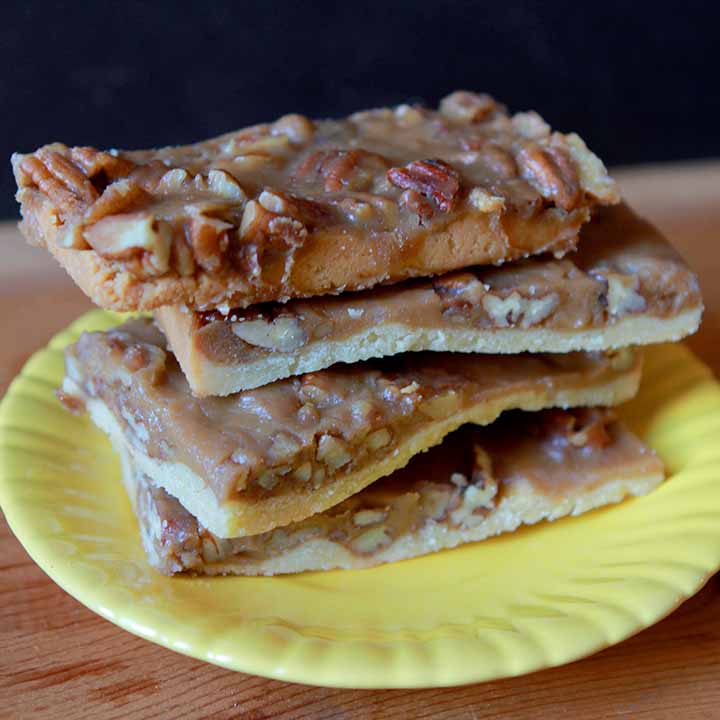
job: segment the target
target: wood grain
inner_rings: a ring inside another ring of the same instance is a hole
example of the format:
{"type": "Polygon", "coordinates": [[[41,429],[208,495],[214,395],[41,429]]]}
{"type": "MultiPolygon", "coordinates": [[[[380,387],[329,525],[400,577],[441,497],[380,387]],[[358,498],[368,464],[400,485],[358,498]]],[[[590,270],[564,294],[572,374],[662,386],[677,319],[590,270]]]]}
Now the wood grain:
{"type": "MultiPolygon", "coordinates": [[[[720,580],[713,578],[704,590],[659,624],[620,644],[581,661],[528,676],[451,689],[375,691],[328,690],[285,683],[234,673],[182,656],[128,634],[84,608],[43,575],[0,520],[0,718],[121,718],[128,720],[159,718],[329,719],[402,717],[532,720],[536,718],[720,718],[720,580]]],[[[699,272],[707,308],[702,329],[689,343],[718,373],[720,367],[720,163],[709,163],[623,169],[617,172],[630,203],[664,230],[699,272]]],[[[0,344],[0,392],[34,350],[91,305],[46,254],[23,245],[12,225],[0,226],[3,260],[0,269],[0,303],[5,341],[0,344]]]]}

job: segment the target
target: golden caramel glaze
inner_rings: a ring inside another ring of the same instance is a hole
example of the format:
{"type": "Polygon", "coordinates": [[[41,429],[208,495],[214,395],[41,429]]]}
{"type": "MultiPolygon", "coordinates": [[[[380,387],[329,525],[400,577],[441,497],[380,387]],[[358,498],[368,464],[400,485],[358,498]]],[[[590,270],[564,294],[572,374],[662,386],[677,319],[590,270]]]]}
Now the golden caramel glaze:
{"type": "MultiPolygon", "coordinates": [[[[166,574],[180,572],[257,574],[277,568],[284,557],[287,561],[284,571],[326,569],[334,564],[341,567],[368,566],[438,550],[453,544],[446,539],[469,539],[496,514],[509,514],[508,505],[523,513],[515,495],[546,502],[557,511],[571,498],[577,508],[584,498],[610,484],[626,481],[629,489],[646,478],[662,479],[662,464],[654,453],[618,422],[610,411],[599,409],[541,411],[537,413],[509,412],[487,427],[466,426],[446,438],[442,444],[411,460],[408,465],[328,510],[291,525],[251,537],[223,539],[211,533],[175,499],[132,466],[126,469],[136,476],[125,479],[137,514],[150,563],[166,574]],[[310,547],[325,544],[323,553],[314,554],[310,547]]],[[[538,521],[526,507],[523,515],[513,519],[515,523],[538,521]]]]}
{"type": "Polygon", "coordinates": [[[108,309],[133,310],[180,304],[199,309],[234,307],[360,289],[383,283],[436,274],[474,264],[498,263],[549,250],[560,256],[575,246],[579,229],[595,206],[618,202],[617,190],[600,162],[577,135],[556,133],[534,112],[511,115],[489,96],[457,91],[443,100],[438,110],[406,105],[357,113],[345,119],[314,121],[297,114],[191,145],[147,151],[103,151],[54,143],[27,155],[12,156],[23,220],[20,228],[31,243],[47,247],[95,302],[108,309]]]}
{"type": "Polygon", "coordinates": [[[603,209],[583,228],[580,248],[560,259],[550,257],[532,258],[498,267],[473,267],[428,280],[415,280],[357,293],[263,305],[224,314],[217,311],[190,314],[176,307],[162,308],[155,314],[196,395],[223,394],[262,385],[299,372],[316,371],[339,361],[350,362],[399,351],[414,350],[493,352],[596,350],[625,345],[678,339],[675,325],[663,322],[692,311],[694,320],[681,328],[684,335],[694,330],[703,306],[696,276],[658,231],[623,205],[603,209]],[[648,319],[649,331],[637,333],[637,323],[623,332],[628,320],[648,319]]]}

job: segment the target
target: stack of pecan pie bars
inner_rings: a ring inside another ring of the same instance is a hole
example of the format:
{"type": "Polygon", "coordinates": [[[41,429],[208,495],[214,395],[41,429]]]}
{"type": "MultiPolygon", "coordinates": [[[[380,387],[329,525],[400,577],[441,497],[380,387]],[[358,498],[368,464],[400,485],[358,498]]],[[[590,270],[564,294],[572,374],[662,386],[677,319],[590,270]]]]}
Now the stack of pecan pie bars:
{"type": "Polygon", "coordinates": [[[149,562],[164,573],[271,574],[333,568],[361,568],[433,552],[646,493],[664,478],[661,462],[617,420],[611,408],[636,394],[642,369],[638,345],[676,340],[696,330],[703,309],[695,277],[659,233],[625,206],[605,168],[578,135],[555,132],[533,111],[513,115],[487,95],[455,91],[435,110],[405,105],[316,122],[297,114],[189,146],[130,152],[53,144],[13,158],[25,238],[48,249],[99,307],[135,314],[108,331],[83,334],[66,352],[66,376],[59,396],[70,409],[84,409],[116,447],[149,562]]]}

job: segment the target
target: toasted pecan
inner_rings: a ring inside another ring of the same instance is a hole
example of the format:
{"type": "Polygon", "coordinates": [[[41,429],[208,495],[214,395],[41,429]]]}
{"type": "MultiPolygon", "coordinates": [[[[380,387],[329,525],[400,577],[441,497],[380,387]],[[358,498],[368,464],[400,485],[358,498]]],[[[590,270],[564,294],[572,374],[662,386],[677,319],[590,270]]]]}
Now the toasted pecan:
{"type": "Polygon", "coordinates": [[[444,212],[451,211],[457,199],[460,189],[460,177],[457,171],[444,161],[436,159],[428,159],[411,162],[404,167],[393,167],[388,170],[386,176],[390,183],[404,190],[413,190],[428,198],[432,198],[440,210],[444,212]]]}

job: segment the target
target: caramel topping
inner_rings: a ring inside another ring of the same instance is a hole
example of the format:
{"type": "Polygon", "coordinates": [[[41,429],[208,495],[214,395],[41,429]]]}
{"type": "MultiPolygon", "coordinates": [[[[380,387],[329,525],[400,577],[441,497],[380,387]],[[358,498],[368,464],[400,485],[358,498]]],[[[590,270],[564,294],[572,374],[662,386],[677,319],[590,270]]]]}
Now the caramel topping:
{"type": "Polygon", "coordinates": [[[206,530],[174,499],[142,478],[138,485],[140,521],[147,524],[150,511],[158,514],[162,530],[158,550],[167,571],[201,569],[203,565],[230,559],[257,561],[279,556],[310,540],[321,539],[336,543],[356,556],[375,557],[397,541],[421,534],[428,526],[449,531],[472,528],[484,522],[520,484],[532,491],[559,500],[586,492],[607,482],[660,471],[661,464],[655,455],[617,422],[613,413],[604,409],[575,410],[553,410],[534,413],[510,412],[486,428],[466,427],[447,437],[441,445],[412,460],[408,466],[373,484],[334,507],[301,521],[251,537],[221,539],[206,530]],[[592,429],[591,436],[579,443],[573,436],[577,428],[592,429]]]}
{"type": "Polygon", "coordinates": [[[210,486],[220,501],[242,493],[252,497],[264,497],[296,488],[315,489],[359,468],[369,467],[388,457],[413,435],[443,423],[484,403],[502,405],[501,398],[535,396],[547,405],[549,395],[619,378],[633,367],[632,357],[623,365],[606,356],[577,353],[553,356],[481,356],[465,354],[413,353],[311,373],[226,397],[194,398],[173,356],[165,351],[163,337],[148,320],[133,320],[112,331],[84,335],[66,351],[67,375],[88,397],[99,397],[124,427],[130,442],[139,445],[150,456],[185,464],[210,486]]]}
{"type": "MultiPolygon", "coordinates": [[[[443,99],[439,110],[405,106],[357,113],[345,119],[314,122],[297,114],[191,145],[144,151],[105,151],[54,144],[12,159],[22,202],[32,208],[37,192],[49,201],[60,229],[58,246],[80,250],[92,250],[135,278],[188,277],[201,273],[217,277],[230,270],[247,274],[252,282],[267,281],[281,257],[281,285],[286,284],[298,250],[313,236],[359,235],[379,239],[389,235],[412,254],[413,243],[428,233],[439,233],[469,217],[518,215],[528,218],[551,212],[575,229],[594,205],[616,203],[619,197],[602,164],[575,135],[554,134],[538,116],[523,114],[511,116],[489,96],[460,92],[443,99]]],[[[416,274],[411,256],[395,280],[416,274]]],[[[551,246],[560,253],[568,248],[568,238],[554,237],[551,246]]],[[[496,247],[490,261],[518,255],[496,247]]],[[[270,300],[284,296],[279,287],[270,300]]]]}

